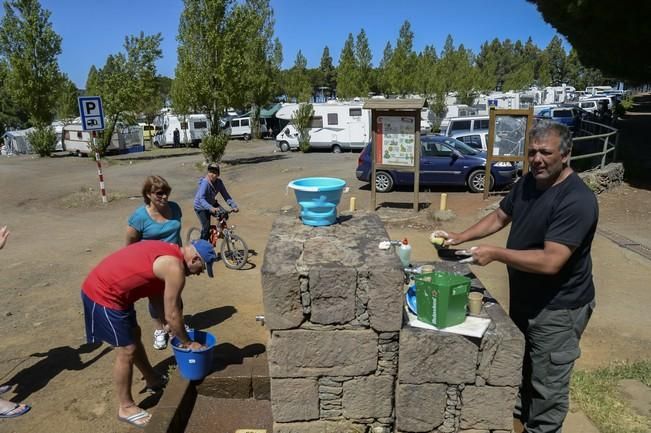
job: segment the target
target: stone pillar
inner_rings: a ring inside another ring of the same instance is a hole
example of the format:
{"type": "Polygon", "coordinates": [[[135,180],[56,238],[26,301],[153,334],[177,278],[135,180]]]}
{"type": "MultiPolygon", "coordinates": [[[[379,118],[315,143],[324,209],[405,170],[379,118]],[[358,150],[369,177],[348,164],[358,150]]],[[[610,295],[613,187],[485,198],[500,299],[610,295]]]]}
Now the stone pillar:
{"type": "Polygon", "coordinates": [[[279,216],[274,223],[267,246],[262,271],[262,280],[266,325],[271,332],[268,354],[274,433],[360,432],[393,433],[395,426],[394,398],[398,365],[399,336],[402,320],[404,274],[398,256],[392,251],[378,250],[378,243],[389,238],[377,214],[357,212],[352,216],[342,215],[338,224],[326,227],[312,227],[304,225],[294,216],[279,216]]]}
{"type": "MultiPolygon", "coordinates": [[[[522,360],[524,351],[524,338],[499,304],[493,301],[484,305],[483,314],[491,319],[491,324],[481,339],[443,332],[425,330],[405,325],[400,334],[400,360],[396,399],[396,431],[402,433],[430,432],[443,433],[461,432],[484,433],[510,432],[512,428],[512,415],[521,375],[522,360]]],[[[433,262],[435,269],[461,273],[471,277],[473,290],[484,289],[480,281],[471,274],[467,266],[452,262],[433,262]]],[[[489,292],[485,291],[485,300],[492,300],[489,292]]]]}

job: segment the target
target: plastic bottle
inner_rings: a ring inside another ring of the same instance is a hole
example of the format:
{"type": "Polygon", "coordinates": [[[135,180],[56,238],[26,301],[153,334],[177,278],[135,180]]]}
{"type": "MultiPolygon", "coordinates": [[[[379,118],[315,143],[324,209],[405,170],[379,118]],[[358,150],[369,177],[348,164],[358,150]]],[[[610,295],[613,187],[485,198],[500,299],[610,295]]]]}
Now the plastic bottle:
{"type": "Polygon", "coordinates": [[[410,259],[412,247],[409,244],[407,239],[405,238],[402,242],[398,250],[398,254],[403,266],[403,267],[407,268],[410,264],[410,259]]]}

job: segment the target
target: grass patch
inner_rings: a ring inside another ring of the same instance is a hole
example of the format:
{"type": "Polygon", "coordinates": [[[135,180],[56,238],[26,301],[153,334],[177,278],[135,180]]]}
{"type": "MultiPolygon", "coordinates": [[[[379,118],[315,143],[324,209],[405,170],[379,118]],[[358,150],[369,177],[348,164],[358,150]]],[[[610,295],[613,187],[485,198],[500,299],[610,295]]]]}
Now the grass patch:
{"type": "MultiPolygon", "coordinates": [[[[60,202],[61,206],[65,208],[90,208],[103,206],[101,194],[99,190],[89,187],[81,187],[80,191],[71,194],[61,199],[60,202]]],[[[115,192],[113,193],[107,193],[107,199],[109,203],[129,197],[127,195],[120,192],[115,192]]]]}
{"type": "Polygon", "coordinates": [[[651,428],[651,420],[634,412],[622,399],[617,388],[619,380],[632,379],[640,381],[647,386],[651,386],[651,361],[642,361],[634,363],[627,363],[619,362],[605,368],[591,371],[574,371],[571,386],[571,398],[592,421],[601,433],[648,433],[651,428]]]}

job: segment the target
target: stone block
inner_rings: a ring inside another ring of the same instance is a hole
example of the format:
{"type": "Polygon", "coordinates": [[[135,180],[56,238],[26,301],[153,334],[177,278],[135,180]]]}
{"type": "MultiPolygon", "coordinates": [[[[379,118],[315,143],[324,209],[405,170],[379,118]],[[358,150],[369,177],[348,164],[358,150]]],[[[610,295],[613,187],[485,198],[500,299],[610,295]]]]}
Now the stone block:
{"type": "Polygon", "coordinates": [[[370,326],[378,332],[399,331],[402,325],[403,288],[404,284],[404,272],[397,256],[395,257],[387,258],[379,263],[373,263],[369,274],[367,311],[369,315],[370,326]]]}
{"type": "Polygon", "coordinates": [[[349,376],[366,375],[376,370],[377,366],[377,334],[371,330],[338,330],[326,331],[306,330],[276,331],[272,333],[269,348],[269,371],[271,377],[309,377],[332,376],[349,376]]]}
{"type": "Polygon", "coordinates": [[[355,319],[355,295],[357,275],[355,269],[349,267],[335,266],[330,267],[324,266],[316,266],[309,269],[309,291],[311,302],[311,309],[310,322],[321,324],[345,324],[355,319]]]}
{"type": "Polygon", "coordinates": [[[397,388],[396,399],[396,426],[398,431],[419,432],[430,432],[443,423],[447,397],[446,395],[447,385],[443,384],[423,384],[419,385],[407,384],[399,384],[397,388]]]}
{"type": "Polygon", "coordinates": [[[279,422],[306,421],[320,418],[319,417],[318,383],[316,379],[271,379],[271,402],[273,419],[279,422]]]}
{"type": "Polygon", "coordinates": [[[303,308],[301,303],[299,274],[296,264],[302,253],[302,243],[295,241],[288,241],[281,239],[268,242],[265,252],[264,262],[262,267],[261,274],[263,293],[263,301],[265,313],[265,325],[269,330],[294,328],[300,325],[304,319],[303,308]]]}
{"type": "Polygon", "coordinates": [[[273,433],[363,433],[366,431],[365,427],[346,420],[342,420],[340,421],[322,421],[295,423],[284,423],[274,422],[273,427],[273,433]]]}
{"type": "Polygon", "coordinates": [[[519,386],[521,382],[522,366],[525,344],[523,335],[519,331],[511,322],[508,329],[504,329],[496,328],[502,337],[499,342],[495,353],[488,369],[487,384],[495,386],[519,386]]]}
{"type": "Polygon", "coordinates": [[[436,332],[405,326],[400,335],[399,382],[405,384],[440,383],[456,384],[465,383],[474,383],[478,356],[478,347],[470,338],[459,335],[441,332],[436,332]]]}
{"type": "Polygon", "coordinates": [[[517,387],[494,387],[488,386],[482,387],[470,386],[466,386],[462,393],[463,407],[461,411],[460,429],[474,429],[507,430],[512,428],[513,417],[512,416],[517,393],[517,387]]]}
{"type": "Polygon", "coordinates": [[[343,384],[343,391],[342,402],[344,417],[352,419],[390,417],[393,411],[393,397],[394,377],[390,376],[368,376],[353,379],[343,384]]]}
{"type": "Polygon", "coordinates": [[[230,364],[223,369],[215,372],[207,376],[197,386],[197,392],[199,394],[215,398],[226,398],[247,399],[251,397],[252,382],[250,365],[240,364],[230,364]]]}

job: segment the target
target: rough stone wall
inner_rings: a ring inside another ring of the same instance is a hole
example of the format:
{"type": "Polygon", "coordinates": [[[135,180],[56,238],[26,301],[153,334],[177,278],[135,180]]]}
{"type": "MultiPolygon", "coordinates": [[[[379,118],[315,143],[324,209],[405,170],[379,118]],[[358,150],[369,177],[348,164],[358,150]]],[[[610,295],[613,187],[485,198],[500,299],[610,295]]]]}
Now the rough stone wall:
{"type": "MultiPolygon", "coordinates": [[[[274,223],[261,268],[266,325],[271,332],[268,353],[274,433],[358,433],[474,432],[497,433],[511,431],[512,410],[519,381],[524,344],[522,336],[499,305],[492,303],[485,304],[485,312],[492,320],[489,330],[479,339],[403,326],[403,272],[396,253],[377,249],[378,243],[389,238],[380,219],[373,213],[356,212],[353,217],[344,214],[337,225],[325,227],[304,226],[294,216],[279,216],[274,223]]],[[[467,266],[435,262],[436,268],[468,273],[467,266]]],[[[481,283],[473,278],[473,289],[482,288],[481,283]]]]}
{"type": "Polygon", "coordinates": [[[342,216],[338,224],[326,227],[305,226],[293,216],[279,216],[274,223],[261,268],[266,325],[271,332],[268,353],[274,433],[346,432],[390,433],[394,431],[395,421],[394,393],[398,367],[399,334],[402,322],[402,300],[404,277],[400,263],[394,251],[382,251],[377,248],[379,242],[389,237],[376,214],[357,212],[354,217],[342,216]]]}
{"type": "MultiPolygon", "coordinates": [[[[396,431],[402,433],[431,432],[450,433],[454,432],[493,433],[510,432],[512,428],[512,412],[521,378],[521,369],[524,350],[524,340],[522,335],[499,305],[491,300],[490,294],[485,291],[484,315],[491,318],[491,324],[481,339],[443,332],[434,332],[408,326],[403,327],[400,334],[399,354],[400,358],[396,400],[396,431]]],[[[435,269],[457,272],[473,277],[472,290],[484,289],[480,281],[470,274],[467,266],[449,262],[434,262],[435,269]]]]}

